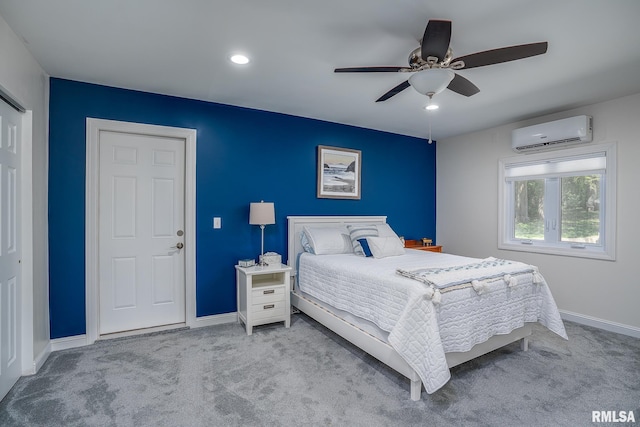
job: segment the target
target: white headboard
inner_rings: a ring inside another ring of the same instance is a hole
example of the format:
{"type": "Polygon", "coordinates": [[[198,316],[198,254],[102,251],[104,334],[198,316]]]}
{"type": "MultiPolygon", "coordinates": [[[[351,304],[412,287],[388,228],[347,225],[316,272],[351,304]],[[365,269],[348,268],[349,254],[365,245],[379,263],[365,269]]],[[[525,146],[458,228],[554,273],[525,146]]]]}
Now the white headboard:
{"type": "Polygon", "coordinates": [[[342,224],[344,225],[362,223],[372,224],[379,223],[386,223],[387,216],[288,216],[288,240],[287,265],[293,267],[293,274],[297,276],[297,265],[298,255],[303,252],[300,236],[304,226],[323,227],[331,227],[342,224]]]}

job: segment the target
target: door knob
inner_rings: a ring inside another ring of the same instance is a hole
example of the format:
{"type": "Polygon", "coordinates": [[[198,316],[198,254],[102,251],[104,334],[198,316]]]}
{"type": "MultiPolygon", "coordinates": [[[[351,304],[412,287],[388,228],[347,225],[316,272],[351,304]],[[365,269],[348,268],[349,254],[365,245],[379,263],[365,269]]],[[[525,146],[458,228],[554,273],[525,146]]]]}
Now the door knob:
{"type": "Polygon", "coordinates": [[[174,248],[181,249],[185,246],[184,245],[182,242],[179,242],[174,246],[170,248],[174,248]]]}

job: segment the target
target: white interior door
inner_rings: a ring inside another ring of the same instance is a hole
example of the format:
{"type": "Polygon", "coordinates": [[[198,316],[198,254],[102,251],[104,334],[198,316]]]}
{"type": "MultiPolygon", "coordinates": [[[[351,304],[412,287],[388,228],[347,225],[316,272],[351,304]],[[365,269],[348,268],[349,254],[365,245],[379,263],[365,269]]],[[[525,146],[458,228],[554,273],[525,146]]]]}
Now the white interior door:
{"type": "Polygon", "coordinates": [[[19,378],[21,373],[20,359],[21,339],[20,314],[19,310],[20,304],[21,283],[20,276],[20,186],[20,161],[21,117],[19,113],[4,102],[0,100],[0,400],[4,397],[19,378]]]}
{"type": "Polygon", "coordinates": [[[98,222],[99,282],[99,335],[185,322],[185,273],[184,238],[185,139],[102,130],[99,135],[99,218],[98,222]]]}

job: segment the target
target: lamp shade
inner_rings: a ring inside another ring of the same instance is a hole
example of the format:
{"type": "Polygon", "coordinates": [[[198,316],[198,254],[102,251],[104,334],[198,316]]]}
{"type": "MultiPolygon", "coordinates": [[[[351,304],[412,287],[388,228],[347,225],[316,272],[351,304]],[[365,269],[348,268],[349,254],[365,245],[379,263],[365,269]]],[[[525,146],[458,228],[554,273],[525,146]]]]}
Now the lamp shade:
{"type": "Polygon", "coordinates": [[[424,95],[431,94],[436,94],[444,90],[448,86],[455,76],[454,72],[448,69],[433,68],[435,69],[428,69],[414,73],[408,80],[409,84],[418,92],[424,95]]]}
{"type": "Polygon", "coordinates": [[[250,203],[249,224],[254,225],[264,225],[275,224],[275,217],[274,202],[266,202],[260,201],[262,202],[250,203]]]}

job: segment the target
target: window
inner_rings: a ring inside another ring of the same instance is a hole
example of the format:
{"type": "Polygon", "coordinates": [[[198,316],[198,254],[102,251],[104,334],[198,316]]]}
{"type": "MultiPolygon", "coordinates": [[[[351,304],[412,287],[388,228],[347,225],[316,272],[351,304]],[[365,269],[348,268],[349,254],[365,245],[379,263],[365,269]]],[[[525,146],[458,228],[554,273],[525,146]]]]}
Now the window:
{"type": "Polygon", "coordinates": [[[615,143],[610,143],[509,158],[499,160],[500,183],[499,248],[505,249],[614,260],[615,256],[615,143]]]}

